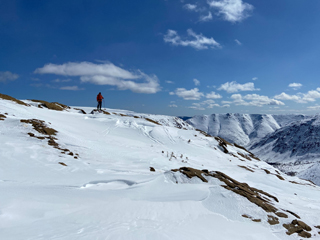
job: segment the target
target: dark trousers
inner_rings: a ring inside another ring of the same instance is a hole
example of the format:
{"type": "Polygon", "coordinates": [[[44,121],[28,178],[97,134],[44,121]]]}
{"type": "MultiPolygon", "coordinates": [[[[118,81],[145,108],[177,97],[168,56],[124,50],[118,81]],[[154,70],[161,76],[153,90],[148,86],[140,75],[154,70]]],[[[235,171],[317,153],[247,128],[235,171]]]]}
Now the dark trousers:
{"type": "Polygon", "coordinates": [[[100,109],[101,110],[102,105],[102,101],[98,101],[97,109],[100,109]]]}

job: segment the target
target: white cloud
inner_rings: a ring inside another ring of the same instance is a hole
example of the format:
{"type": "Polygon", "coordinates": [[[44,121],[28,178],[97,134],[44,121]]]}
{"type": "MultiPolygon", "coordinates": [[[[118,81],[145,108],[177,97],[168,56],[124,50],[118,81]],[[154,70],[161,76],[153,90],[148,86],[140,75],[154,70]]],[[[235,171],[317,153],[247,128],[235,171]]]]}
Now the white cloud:
{"type": "Polygon", "coordinates": [[[288,86],[295,90],[296,90],[302,87],[302,84],[298,83],[290,83],[288,86]]]}
{"type": "Polygon", "coordinates": [[[185,3],[184,8],[191,11],[196,11],[197,9],[197,5],[195,4],[186,4],[185,3]]]}
{"type": "Polygon", "coordinates": [[[174,82],[172,81],[164,81],[169,84],[174,84],[174,82]]]}
{"type": "Polygon", "coordinates": [[[172,30],[168,30],[166,35],[164,35],[164,41],[168,43],[170,43],[175,46],[182,46],[186,47],[189,46],[194,48],[200,50],[211,48],[219,48],[221,47],[219,43],[217,42],[212,38],[208,38],[204,36],[201,34],[196,34],[192,29],[188,29],[187,32],[190,39],[186,39],[184,40],[180,37],[176,31],[172,30]]]}
{"type": "Polygon", "coordinates": [[[259,79],[257,77],[253,77],[252,80],[255,81],[259,79]]]}
{"type": "Polygon", "coordinates": [[[56,79],[51,82],[54,82],[58,83],[61,82],[69,82],[72,80],[70,79],[61,79],[63,80],[60,79],[56,79]]]}
{"type": "Polygon", "coordinates": [[[200,81],[196,79],[193,79],[195,85],[198,86],[200,85],[200,81]]]}
{"type": "Polygon", "coordinates": [[[179,97],[183,98],[185,100],[199,100],[200,98],[204,96],[204,94],[200,92],[198,88],[190,89],[192,90],[187,90],[184,88],[177,88],[175,92],[171,92],[168,94],[173,95],[177,95],[179,97]]]}
{"type": "Polygon", "coordinates": [[[235,105],[251,106],[255,106],[260,107],[266,105],[285,105],[284,103],[275,99],[270,99],[269,97],[256,94],[249,94],[243,97],[242,96],[241,94],[234,94],[230,97],[235,100],[234,101],[233,103],[237,104],[235,105]],[[245,101],[245,100],[249,100],[250,101],[245,101]]]}
{"type": "Polygon", "coordinates": [[[206,94],[206,98],[213,99],[218,99],[223,97],[219,94],[216,94],[216,93],[212,91],[211,93],[206,94]]]}
{"type": "Polygon", "coordinates": [[[77,86],[67,86],[59,88],[62,90],[68,90],[75,91],[84,90],[84,88],[80,88],[77,86]]]}
{"type": "Polygon", "coordinates": [[[307,107],[308,109],[313,110],[319,110],[320,109],[320,105],[314,105],[316,106],[311,106],[307,107]]]}
{"type": "Polygon", "coordinates": [[[255,89],[254,87],[254,83],[250,82],[244,84],[240,84],[233,81],[234,82],[227,82],[221,85],[219,89],[218,87],[218,90],[223,90],[229,92],[227,93],[232,93],[242,91],[258,91],[261,89],[255,89]]]}
{"type": "Polygon", "coordinates": [[[178,106],[174,104],[170,104],[172,105],[169,105],[169,107],[173,108],[177,108],[178,106]]]}
{"type": "Polygon", "coordinates": [[[274,97],[275,99],[286,100],[291,100],[299,102],[301,99],[301,97],[296,95],[289,95],[283,92],[281,94],[277,95],[274,97]]]}
{"type": "Polygon", "coordinates": [[[200,110],[205,110],[205,108],[199,103],[193,103],[192,106],[188,107],[191,109],[200,110]]]}
{"type": "Polygon", "coordinates": [[[48,64],[41,68],[36,69],[34,73],[43,74],[53,74],[67,76],[80,76],[81,83],[82,82],[90,83],[98,85],[109,85],[118,87],[119,90],[130,90],[137,93],[146,93],[148,94],[155,93],[161,90],[157,77],[154,75],[150,76],[140,71],[132,72],[116,66],[112,63],[96,64],[88,62],[82,62],[78,63],[74,62],[69,62],[61,65],[52,64],[48,64]]]}
{"type": "Polygon", "coordinates": [[[275,99],[286,100],[290,100],[294,101],[298,103],[305,103],[312,102],[316,101],[316,99],[320,98],[320,88],[317,88],[317,90],[313,90],[309,91],[306,93],[299,93],[296,95],[290,95],[283,92],[281,94],[277,95],[274,97],[275,99]]]}
{"type": "Polygon", "coordinates": [[[247,3],[245,3],[241,0],[208,0],[208,2],[209,6],[217,10],[217,15],[222,16],[224,20],[232,22],[239,22],[248,17],[249,17],[249,13],[253,10],[253,6],[247,3]]]}
{"type": "Polygon", "coordinates": [[[13,81],[17,79],[18,77],[19,79],[19,75],[17,74],[11,73],[10,71],[6,71],[4,72],[0,72],[0,82],[13,81]]]}
{"type": "Polygon", "coordinates": [[[204,15],[200,16],[199,21],[204,22],[206,22],[212,20],[213,16],[212,18],[212,13],[210,12],[209,11],[208,15],[204,15]]]}
{"type": "Polygon", "coordinates": [[[240,46],[243,44],[237,39],[235,39],[235,42],[240,46]]]}

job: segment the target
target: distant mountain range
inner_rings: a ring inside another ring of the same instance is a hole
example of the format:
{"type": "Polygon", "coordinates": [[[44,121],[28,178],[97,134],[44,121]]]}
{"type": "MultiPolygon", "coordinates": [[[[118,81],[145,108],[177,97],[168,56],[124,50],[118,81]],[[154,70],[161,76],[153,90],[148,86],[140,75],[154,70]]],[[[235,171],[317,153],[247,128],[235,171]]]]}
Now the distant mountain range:
{"type": "Polygon", "coordinates": [[[260,140],[268,134],[272,133],[278,129],[287,125],[293,122],[311,118],[311,116],[301,115],[279,115],[257,114],[248,114],[230,113],[225,114],[221,114],[201,115],[195,116],[191,118],[185,120],[190,124],[196,128],[206,132],[211,135],[215,136],[219,136],[225,139],[230,142],[235,143],[239,145],[246,146],[250,146],[260,140]]]}
{"type": "Polygon", "coordinates": [[[229,114],[222,114],[202,115],[193,117],[185,120],[190,124],[196,128],[206,132],[211,135],[221,137],[232,143],[244,146],[260,158],[284,172],[290,175],[296,175],[302,178],[310,180],[320,186],[320,116],[294,115],[276,115],[254,114],[229,114]]]}

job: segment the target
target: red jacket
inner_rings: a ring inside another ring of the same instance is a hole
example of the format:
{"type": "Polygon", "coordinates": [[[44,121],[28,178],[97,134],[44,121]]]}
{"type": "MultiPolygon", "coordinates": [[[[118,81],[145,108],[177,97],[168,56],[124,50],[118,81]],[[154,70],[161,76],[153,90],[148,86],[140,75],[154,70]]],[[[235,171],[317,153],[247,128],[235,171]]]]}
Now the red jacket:
{"type": "Polygon", "coordinates": [[[101,100],[104,99],[102,95],[100,94],[98,94],[97,97],[97,101],[99,102],[103,101],[101,100]]]}

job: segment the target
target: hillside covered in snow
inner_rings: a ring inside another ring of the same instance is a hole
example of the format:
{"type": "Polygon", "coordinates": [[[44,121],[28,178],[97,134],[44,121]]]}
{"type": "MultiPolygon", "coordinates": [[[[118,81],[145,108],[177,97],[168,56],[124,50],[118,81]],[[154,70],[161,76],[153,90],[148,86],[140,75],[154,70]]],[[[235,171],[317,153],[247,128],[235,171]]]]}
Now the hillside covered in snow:
{"type": "Polygon", "coordinates": [[[277,130],[277,131],[266,136],[260,141],[249,148],[262,159],[274,165],[278,168],[290,175],[296,175],[302,178],[310,180],[314,182],[318,185],[320,185],[320,122],[320,116],[316,116],[306,120],[295,122],[277,130]]]}
{"type": "MultiPolygon", "coordinates": [[[[320,187],[294,176],[287,176],[237,144],[232,144],[220,137],[213,137],[176,117],[142,114],[124,110],[108,109],[98,112],[91,108],[71,107],[58,103],[52,103],[36,100],[19,100],[0,93],[0,239],[62,239],[66,240],[79,239],[108,239],[112,240],[143,239],[185,239],[254,240],[320,238],[320,187]]],[[[272,129],[276,130],[280,124],[267,116],[262,122],[267,122],[272,129]]],[[[251,126],[248,120],[248,125],[240,125],[249,132],[251,126]]]]}
{"type": "Polygon", "coordinates": [[[257,114],[248,114],[230,113],[225,114],[221,114],[201,115],[195,116],[191,118],[186,121],[197,129],[204,131],[211,135],[215,136],[219,136],[229,141],[229,142],[236,143],[243,146],[249,146],[258,141],[268,134],[273,133],[274,131],[291,123],[305,119],[309,119],[311,116],[299,115],[279,115],[257,114]]]}

